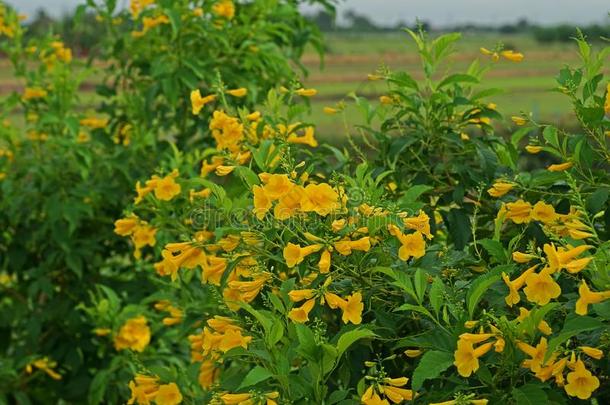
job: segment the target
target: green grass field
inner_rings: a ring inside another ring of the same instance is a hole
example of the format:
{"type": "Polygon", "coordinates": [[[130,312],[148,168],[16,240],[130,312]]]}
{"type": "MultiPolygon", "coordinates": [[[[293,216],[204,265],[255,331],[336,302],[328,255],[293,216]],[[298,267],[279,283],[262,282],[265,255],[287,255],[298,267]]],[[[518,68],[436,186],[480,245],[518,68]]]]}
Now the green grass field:
{"type": "MultiPolygon", "coordinates": [[[[579,62],[575,44],[549,44],[542,45],[525,35],[500,36],[496,35],[466,35],[458,44],[456,56],[451,60],[447,70],[463,69],[476,58],[485,59],[479,52],[480,47],[492,48],[499,41],[525,54],[525,60],[520,63],[499,61],[483,80],[483,87],[496,87],[505,89],[505,93],[488,100],[497,104],[499,112],[509,116],[523,111],[532,113],[537,120],[569,123],[571,119],[567,98],[550,90],[555,86],[555,77],[565,64],[575,65],[579,62]]],[[[327,36],[328,45],[324,65],[320,67],[318,58],[312,53],[306,56],[305,61],[310,73],[305,80],[308,85],[319,90],[319,96],[313,102],[313,114],[312,121],[318,123],[318,133],[325,138],[334,138],[345,133],[341,118],[334,116],[325,116],[322,111],[324,106],[331,105],[344,98],[347,93],[354,91],[361,96],[376,97],[383,94],[385,85],[379,82],[369,82],[366,77],[368,73],[372,73],[382,64],[394,70],[406,70],[416,79],[421,77],[419,60],[414,45],[406,33],[395,34],[353,35],[344,34],[327,36]]],[[[347,114],[354,114],[355,110],[347,108],[347,114]]]]}
{"type": "MultiPolygon", "coordinates": [[[[351,92],[374,99],[384,93],[385,86],[384,82],[369,82],[366,75],[372,73],[382,64],[394,70],[405,70],[417,79],[422,77],[418,56],[415,47],[407,33],[398,32],[389,34],[326,34],[327,47],[323,65],[315,52],[307,52],[303,61],[310,74],[304,80],[307,86],[317,88],[319,93],[312,101],[313,112],[310,121],[317,124],[319,137],[339,143],[345,134],[342,117],[322,114],[324,106],[331,106],[343,99],[351,92]]],[[[488,100],[497,104],[499,111],[508,116],[524,111],[532,113],[537,120],[567,123],[571,121],[567,99],[561,95],[550,91],[555,85],[554,79],[561,67],[567,64],[574,65],[579,63],[575,44],[540,44],[527,35],[500,36],[495,34],[475,35],[466,33],[456,47],[458,52],[446,67],[448,71],[466,68],[475,58],[486,59],[479,52],[480,47],[492,48],[499,41],[525,54],[525,60],[520,63],[499,61],[483,80],[483,87],[495,87],[505,89],[504,93],[488,100]]],[[[4,94],[19,85],[12,77],[8,61],[0,61],[0,92],[4,94]]],[[[82,94],[83,109],[93,108],[97,97],[89,90],[82,94]]],[[[346,114],[351,115],[357,114],[354,108],[347,107],[346,114]]],[[[358,117],[349,116],[348,122],[359,122],[358,117]]]]}

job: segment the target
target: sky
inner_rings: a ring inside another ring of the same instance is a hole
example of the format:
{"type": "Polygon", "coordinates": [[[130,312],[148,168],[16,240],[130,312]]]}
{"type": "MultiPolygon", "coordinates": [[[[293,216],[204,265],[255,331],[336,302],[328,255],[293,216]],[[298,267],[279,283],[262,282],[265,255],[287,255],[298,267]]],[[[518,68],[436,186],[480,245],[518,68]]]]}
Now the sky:
{"type": "MultiPolygon", "coordinates": [[[[351,9],[368,16],[380,25],[393,25],[400,21],[408,23],[414,22],[416,18],[429,22],[434,26],[444,26],[471,22],[491,24],[511,23],[525,16],[529,21],[545,24],[551,24],[564,22],[579,25],[597,22],[609,21],[610,2],[606,0],[343,0],[339,6],[339,17],[347,10],[351,9]]],[[[84,2],[84,0],[5,0],[20,11],[32,15],[37,8],[43,8],[53,15],[60,15],[84,2]]],[[[118,0],[119,4],[126,4],[129,0],[118,0]]],[[[305,11],[311,11],[311,7],[305,6],[305,11]]]]}

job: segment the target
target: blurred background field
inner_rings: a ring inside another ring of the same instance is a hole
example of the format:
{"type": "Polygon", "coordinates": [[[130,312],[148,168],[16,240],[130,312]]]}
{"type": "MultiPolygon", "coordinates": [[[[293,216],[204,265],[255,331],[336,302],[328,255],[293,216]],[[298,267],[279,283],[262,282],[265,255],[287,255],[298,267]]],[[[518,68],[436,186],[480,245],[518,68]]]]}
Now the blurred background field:
{"type": "MultiPolygon", "coordinates": [[[[330,33],[326,35],[328,44],[322,65],[318,55],[312,49],[304,58],[304,63],[310,74],[303,79],[306,86],[315,88],[320,92],[312,101],[312,121],[318,124],[318,133],[325,138],[341,137],[344,133],[341,116],[337,115],[329,116],[322,113],[323,106],[331,106],[345,98],[351,92],[373,99],[384,94],[384,83],[367,80],[367,74],[375,72],[378,67],[386,66],[394,70],[405,70],[417,78],[421,77],[419,60],[413,45],[405,32],[389,33],[330,33]]],[[[459,45],[460,52],[450,68],[464,68],[476,58],[487,59],[478,51],[481,46],[492,47],[499,41],[525,54],[525,60],[519,64],[500,60],[487,75],[485,83],[486,87],[496,87],[506,89],[504,93],[488,100],[495,103],[502,114],[511,115],[524,111],[533,113],[534,117],[540,120],[568,123],[570,119],[568,101],[559,94],[551,91],[555,84],[553,79],[564,64],[574,64],[577,57],[575,45],[571,43],[542,44],[527,35],[502,35],[498,34],[466,35],[459,45]]],[[[0,91],[5,94],[21,87],[13,80],[8,61],[2,60],[0,64],[0,91]]],[[[87,82],[82,89],[83,109],[95,107],[95,82],[87,82]]],[[[347,114],[357,114],[348,106],[347,114]]]]}
{"type": "MultiPolygon", "coordinates": [[[[488,34],[466,34],[459,44],[459,52],[448,69],[466,68],[477,57],[483,62],[489,60],[479,52],[480,47],[492,48],[498,41],[525,54],[525,60],[519,64],[500,60],[486,76],[484,86],[505,89],[504,93],[489,99],[503,115],[514,115],[523,112],[531,112],[537,120],[558,122],[568,125],[571,119],[568,100],[560,94],[551,90],[556,86],[554,77],[565,64],[573,64],[578,59],[574,43],[564,43],[542,44],[527,34],[488,34]]],[[[344,132],[341,118],[337,115],[328,116],[322,113],[324,106],[331,106],[345,98],[348,93],[354,91],[357,95],[376,98],[384,94],[384,83],[367,80],[367,74],[372,73],[380,66],[385,65],[394,70],[406,70],[416,79],[421,78],[421,66],[414,46],[406,32],[358,34],[350,33],[327,34],[328,45],[323,67],[319,66],[319,58],[313,53],[306,56],[305,63],[311,74],[304,80],[307,85],[318,89],[319,93],[312,103],[314,122],[318,123],[319,133],[326,137],[341,136],[344,132]]],[[[358,114],[348,107],[346,114],[358,114]]]]}
{"type": "MultiPolygon", "coordinates": [[[[345,121],[341,115],[324,115],[323,107],[332,106],[343,100],[349,101],[350,92],[374,100],[385,93],[384,83],[367,81],[367,74],[373,73],[382,65],[394,70],[405,70],[416,79],[421,78],[421,69],[414,45],[403,28],[407,25],[414,26],[416,15],[412,15],[412,23],[382,21],[373,14],[366,14],[356,7],[356,0],[337,3],[343,5],[338,14],[334,17],[320,10],[310,10],[310,17],[325,34],[325,56],[323,62],[312,47],[301,60],[309,73],[302,78],[304,85],[318,89],[318,95],[312,99],[312,115],[310,121],[318,126],[318,137],[336,144],[343,142],[346,132],[343,122],[359,122],[354,106],[347,102],[345,121]]],[[[483,86],[501,88],[505,92],[487,100],[496,104],[499,112],[508,117],[523,112],[530,113],[539,122],[553,122],[569,128],[573,120],[569,112],[569,99],[551,90],[555,85],[555,77],[565,64],[575,65],[577,58],[576,45],[572,39],[576,33],[576,24],[540,24],[522,17],[509,23],[468,23],[464,22],[450,26],[424,24],[432,36],[449,31],[460,31],[464,37],[458,44],[459,52],[446,69],[463,69],[475,59],[488,62],[489,58],[479,52],[480,47],[492,48],[499,43],[524,54],[525,58],[520,64],[502,60],[484,77],[483,86]]],[[[34,35],[46,32],[51,26],[81,58],[94,49],[102,31],[93,15],[81,16],[83,23],[77,26],[73,14],[53,15],[41,9],[26,21],[34,35]]],[[[579,25],[589,39],[599,44],[601,38],[610,37],[610,17],[600,14],[599,21],[579,25]]],[[[0,96],[22,88],[14,80],[7,61],[0,56],[0,96]]],[[[82,87],[81,109],[95,109],[98,99],[95,95],[96,81],[88,81],[82,87]]]]}

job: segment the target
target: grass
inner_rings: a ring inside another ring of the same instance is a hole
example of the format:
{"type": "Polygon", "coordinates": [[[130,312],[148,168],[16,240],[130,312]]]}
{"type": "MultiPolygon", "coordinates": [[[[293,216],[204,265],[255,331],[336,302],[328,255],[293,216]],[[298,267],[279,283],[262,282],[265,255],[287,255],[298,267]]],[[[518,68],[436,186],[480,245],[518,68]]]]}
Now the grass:
{"type": "MultiPolygon", "coordinates": [[[[531,112],[538,121],[567,121],[571,120],[569,103],[563,95],[550,91],[555,85],[555,77],[564,65],[574,65],[578,63],[576,44],[540,44],[527,35],[500,36],[495,34],[479,35],[465,34],[457,46],[457,54],[450,61],[448,70],[464,69],[475,59],[486,60],[479,51],[479,47],[493,48],[496,43],[501,42],[525,54],[525,60],[520,63],[504,61],[498,62],[484,79],[482,86],[502,88],[505,92],[488,100],[497,104],[500,112],[508,117],[523,112],[531,112]]],[[[413,43],[406,33],[360,35],[356,34],[327,34],[327,53],[322,68],[313,52],[305,56],[305,61],[310,73],[304,82],[319,90],[319,96],[312,101],[313,112],[312,121],[318,123],[318,133],[325,138],[333,138],[346,132],[341,119],[325,116],[322,112],[324,105],[332,105],[354,90],[359,95],[375,98],[383,94],[386,86],[382,83],[367,81],[366,76],[383,64],[394,70],[405,70],[417,79],[422,77],[417,52],[413,43]]],[[[361,121],[354,109],[347,109],[348,121],[357,123],[361,121]]]]}
{"type": "MultiPolygon", "coordinates": [[[[312,101],[312,115],[309,121],[317,124],[320,137],[340,142],[345,131],[343,120],[335,116],[323,115],[323,106],[335,104],[351,92],[374,99],[385,93],[385,84],[381,82],[369,82],[366,77],[383,64],[393,70],[405,70],[418,80],[422,77],[419,59],[414,45],[408,34],[400,32],[386,34],[327,34],[326,39],[326,54],[322,67],[319,57],[312,51],[306,53],[303,60],[310,73],[304,80],[307,86],[317,88],[319,93],[312,101]]],[[[500,112],[507,116],[515,115],[523,111],[532,113],[538,121],[568,122],[571,118],[568,103],[563,95],[549,91],[555,84],[554,78],[564,64],[574,65],[578,63],[576,44],[559,44],[541,45],[527,35],[500,36],[496,34],[474,35],[466,33],[457,45],[457,54],[450,61],[446,71],[465,69],[475,59],[485,60],[478,49],[482,46],[492,49],[496,43],[501,42],[525,54],[525,60],[519,64],[506,61],[497,62],[484,79],[482,86],[502,88],[505,92],[488,100],[497,104],[500,112]]],[[[14,81],[8,60],[0,61],[0,92],[5,93],[20,85],[14,81]]],[[[97,99],[89,88],[82,93],[83,108],[88,109],[94,107],[97,99]]],[[[346,109],[347,121],[357,123],[362,121],[354,107],[346,109]]]]}

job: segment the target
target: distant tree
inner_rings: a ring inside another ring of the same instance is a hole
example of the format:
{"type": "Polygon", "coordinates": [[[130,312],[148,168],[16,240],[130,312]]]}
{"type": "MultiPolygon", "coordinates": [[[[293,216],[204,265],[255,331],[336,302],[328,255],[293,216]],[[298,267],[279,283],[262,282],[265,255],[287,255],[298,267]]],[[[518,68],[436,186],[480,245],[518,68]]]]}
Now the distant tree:
{"type": "Polygon", "coordinates": [[[32,37],[40,37],[45,35],[51,29],[55,26],[55,20],[50,16],[47,13],[43,8],[39,8],[35,13],[33,18],[29,24],[29,30],[28,34],[32,37]]]}
{"type": "Polygon", "coordinates": [[[348,28],[353,31],[364,32],[368,32],[383,31],[383,29],[375,24],[372,20],[370,20],[367,16],[359,14],[353,10],[349,10],[343,15],[348,22],[348,28]]]}
{"type": "MultiPolygon", "coordinates": [[[[533,29],[533,33],[536,40],[543,43],[556,42],[567,42],[572,41],[576,34],[577,27],[572,25],[564,24],[560,25],[546,27],[538,26],[533,29]]],[[[610,24],[606,25],[593,24],[592,25],[579,28],[588,40],[593,42],[603,40],[601,39],[610,37],[610,24]]]]}
{"type": "Polygon", "coordinates": [[[334,15],[333,15],[325,10],[320,10],[317,14],[313,15],[307,17],[307,19],[315,23],[322,32],[330,32],[336,29],[335,19],[334,15]]]}
{"type": "Polygon", "coordinates": [[[48,15],[44,9],[38,9],[33,18],[28,24],[29,28],[27,34],[29,38],[43,38],[49,33],[59,35],[68,47],[77,53],[87,53],[102,40],[104,33],[104,26],[97,20],[93,14],[83,14],[77,15],[76,12],[64,15],[60,18],[56,19],[48,15]]]}

